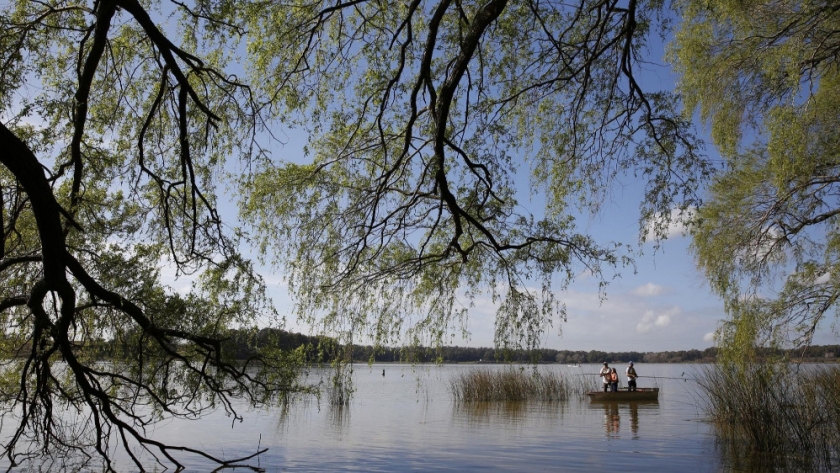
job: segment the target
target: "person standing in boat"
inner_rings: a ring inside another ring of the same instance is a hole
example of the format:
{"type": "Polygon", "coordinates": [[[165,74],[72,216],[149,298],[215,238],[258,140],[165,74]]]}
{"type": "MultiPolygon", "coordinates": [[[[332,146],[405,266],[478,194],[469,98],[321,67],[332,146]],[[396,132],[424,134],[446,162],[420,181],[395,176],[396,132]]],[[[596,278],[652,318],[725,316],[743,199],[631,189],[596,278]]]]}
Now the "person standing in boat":
{"type": "Polygon", "coordinates": [[[603,367],[600,371],[598,375],[602,377],[603,383],[603,388],[604,392],[607,392],[610,386],[610,379],[609,381],[611,370],[606,361],[603,363],[603,367]]]}
{"type": "Polygon", "coordinates": [[[628,366],[626,370],[626,374],[628,381],[628,391],[636,391],[637,386],[636,379],[638,376],[634,367],[634,362],[630,361],[628,366]]]}
{"type": "Polygon", "coordinates": [[[618,388],[619,377],[615,368],[612,368],[610,374],[610,388],[611,392],[617,392],[618,388]]]}

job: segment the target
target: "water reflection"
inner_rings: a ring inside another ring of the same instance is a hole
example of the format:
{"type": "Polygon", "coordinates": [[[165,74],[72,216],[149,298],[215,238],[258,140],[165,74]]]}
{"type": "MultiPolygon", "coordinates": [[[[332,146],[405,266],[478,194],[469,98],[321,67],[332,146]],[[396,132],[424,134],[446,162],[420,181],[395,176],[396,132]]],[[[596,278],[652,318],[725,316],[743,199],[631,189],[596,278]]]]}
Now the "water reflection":
{"type": "Polygon", "coordinates": [[[643,409],[657,409],[659,405],[657,401],[612,403],[606,402],[591,403],[589,408],[603,410],[603,422],[606,438],[615,439],[621,438],[621,420],[622,414],[625,418],[625,424],[628,428],[630,438],[635,440],[640,438],[639,433],[639,421],[640,417],[639,413],[640,407],[643,409]]]}
{"type": "Polygon", "coordinates": [[[495,418],[505,421],[507,423],[516,423],[522,420],[526,411],[524,402],[474,402],[470,403],[462,403],[455,406],[456,412],[473,424],[484,424],[491,421],[495,418]]]}
{"type": "Polygon", "coordinates": [[[513,425],[518,425],[538,419],[545,421],[559,419],[568,406],[564,403],[554,402],[534,402],[520,401],[516,402],[484,402],[456,403],[453,407],[454,418],[464,418],[469,425],[490,425],[494,424],[513,425]]]}
{"type": "Polygon", "coordinates": [[[329,411],[329,424],[332,429],[340,433],[344,433],[348,429],[350,424],[351,410],[348,406],[342,404],[336,405],[331,404],[328,409],[329,411]]]}
{"type": "Polygon", "coordinates": [[[803,450],[797,451],[774,451],[770,448],[756,451],[751,443],[733,432],[730,426],[718,426],[715,441],[715,447],[728,471],[752,473],[775,472],[836,471],[833,466],[838,462],[838,458],[832,458],[830,452],[826,452],[822,455],[813,455],[803,450]]]}
{"type": "Polygon", "coordinates": [[[606,432],[606,436],[609,438],[620,438],[620,417],[618,404],[606,404],[604,407],[604,424],[606,432]]]}

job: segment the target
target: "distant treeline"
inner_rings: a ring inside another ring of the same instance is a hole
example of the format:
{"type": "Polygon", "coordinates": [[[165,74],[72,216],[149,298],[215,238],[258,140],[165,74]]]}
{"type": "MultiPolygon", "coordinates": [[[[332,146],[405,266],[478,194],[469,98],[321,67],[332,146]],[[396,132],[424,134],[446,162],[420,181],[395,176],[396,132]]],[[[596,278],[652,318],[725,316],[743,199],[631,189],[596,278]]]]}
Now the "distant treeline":
{"type": "MultiPolygon", "coordinates": [[[[650,363],[710,363],[716,360],[716,348],[653,352],[626,351],[622,352],[556,350],[552,349],[541,349],[533,351],[451,346],[436,348],[412,347],[401,348],[391,347],[353,346],[351,355],[342,351],[331,338],[315,337],[273,329],[263,329],[258,331],[233,331],[225,344],[236,358],[243,359],[250,357],[261,347],[267,346],[284,350],[303,349],[309,360],[328,361],[338,356],[360,362],[402,362],[423,363],[428,362],[463,363],[529,362],[573,364],[632,361],[650,363]]],[[[791,358],[803,361],[840,361],[840,344],[808,347],[789,351],[787,355],[791,358]]],[[[779,355],[783,352],[767,350],[765,355],[779,355]]]]}
{"type": "Polygon", "coordinates": [[[638,352],[634,351],[618,352],[607,352],[598,350],[580,351],[541,349],[532,351],[466,347],[442,347],[436,350],[411,348],[407,349],[391,348],[382,349],[377,351],[368,346],[354,347],[354,360],[372,360],[380,362],[391,361],[441,361],[447,363],[465,363],[472,362],[485,363],[508,362],[524,362],[578,364],[627,361],[659,363],[715,362],[715,347],[704,350],[688,350],[669,352],[638,352]]]}

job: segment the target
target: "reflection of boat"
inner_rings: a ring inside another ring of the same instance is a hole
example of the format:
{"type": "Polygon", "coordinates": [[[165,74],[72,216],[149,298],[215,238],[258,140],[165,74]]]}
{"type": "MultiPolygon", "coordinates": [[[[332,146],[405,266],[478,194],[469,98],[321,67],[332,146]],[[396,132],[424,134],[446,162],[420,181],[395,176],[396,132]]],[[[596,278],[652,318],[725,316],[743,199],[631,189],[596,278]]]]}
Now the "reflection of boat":
{"type": "Polygon", "coordinates": [[[629,391],[625,389],[621,389],[616,392],[609,392],[597,391],[587,392],[587,395],[592,402],[608,402],[631,401],[658,401],[658,396],[659,388],[639,388],[634,391],[629,391]]]}
{"type": "Polygon", "coordinates": [[[642,401],[594,402],[589,404],[589,408],[593,410],[598,410],[603,409],[606,434],[607,438],[618,438],[622,436],[621,425],[626,426],[629,413],[629,432],[632,439],[639,439],[639,409],[650,409],[651,407],[658,408],[658,400],[653,400],[642,401]],[[620,423],[623,415],[625,423],[620,423]]]}

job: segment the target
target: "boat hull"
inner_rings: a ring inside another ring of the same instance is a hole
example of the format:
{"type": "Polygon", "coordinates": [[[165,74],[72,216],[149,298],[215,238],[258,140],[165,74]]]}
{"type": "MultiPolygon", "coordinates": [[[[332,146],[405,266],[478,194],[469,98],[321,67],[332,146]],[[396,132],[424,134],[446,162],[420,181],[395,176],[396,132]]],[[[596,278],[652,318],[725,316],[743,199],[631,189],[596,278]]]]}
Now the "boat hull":
{"type": "Polygon", "coordinates": [[[658,401],[658,396],[659,388],[639,388],[635,391],[628,391],[625,389],[621,389],[616,392],[608,392],[598,391],[586,392],[591,402],[609,402],[632,401],[658,401]]]}

